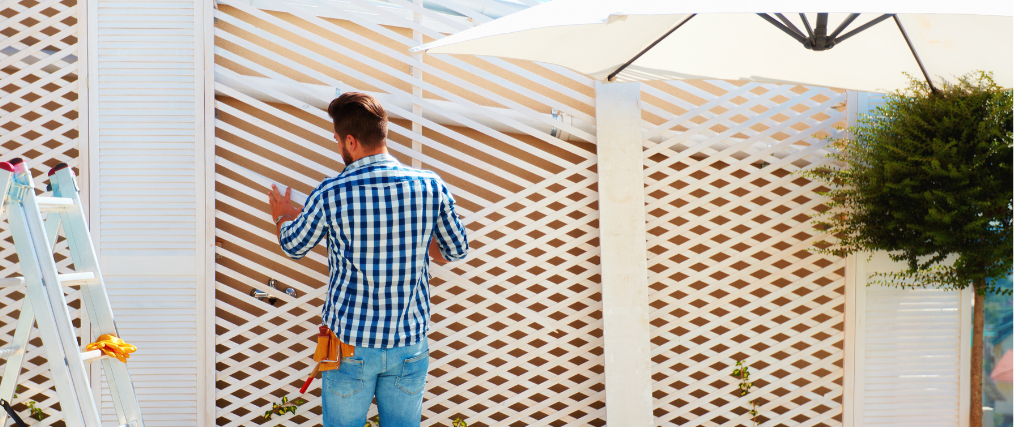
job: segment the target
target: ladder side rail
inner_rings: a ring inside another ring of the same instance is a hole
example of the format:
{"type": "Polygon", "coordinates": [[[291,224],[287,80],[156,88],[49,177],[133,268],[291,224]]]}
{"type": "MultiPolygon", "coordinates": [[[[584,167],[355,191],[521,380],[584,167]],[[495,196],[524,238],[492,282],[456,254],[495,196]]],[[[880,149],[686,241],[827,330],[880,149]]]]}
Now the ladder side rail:
{"type": "MultiPolygon", "coordinates": [[[[24,298],[16,330],[10,345],[18,350],[6,359],[4,372],[0,384],[0,399],[12,401],[16,391],[17,381],[23,365],[25,350],[27,346],[29,333],[34,322],[32,307],[29,298],[24,298]]],[[[7,207],[9,187],[13,178],[13,166],[6,162],[2,162],[0,166],[0,215],[2,215],[7,207]]],[[[8,414],[3,410],[0,414],[0,426],[6,425],[8,414]]]]}
{"type": "MultiPolygon", "coordinates": [[[[14,335],[10,345],[18,350],[7,358],[2,379],[0,379],[0,399],[13,403],[13,397],[17,390],[18,379],[21,373],[33,325],[35,321],[31,298],[26,296],[23,301],[14,335]]],[[[0,426],[6,425],[8,414],[4,411],[0,411],[0,426]]]]}
{"type": "MultiPolygon", "coordinates": [[[[36,316],[41,317],[48,314],[52,314],[65,355],[66,362],[71,372],[71,381],[76,391],[77,398],[80,403],[83,418],[87,427],[100,427],[100,415],[89,383],[87,371],[81,356],[82,351],[77,339],[62,285],[58,277],[57,267],[45,228],[37,197],[31,183],[31,179],[27,173],[21,177],[27,181],[27,188],[22,197],[21,208],[24,230],[28,231],[31,244],[41,276],[42,287],[47,295],[50,308],[49,313],[40,311],[36,316]]],[[[19,250],[19,258],[23,254],[19,250]]],[[[17,226],[12,223],[12,229],[17,226]]],[[[28,282],[30,288],[34,285],[28,282]]]]}
{"type": "Polygon", "coordinates": [[[81,357],[67,357],[62,339],[58,330],[58,321],[50,314],[52,307],[42,280],[43,274],[27,224],[24,207],[19,204],[9,203],[7,213],[26,286],[27,302],[31,303],[43,343],[44,350],[61,406],[61,410],[66,424],[70,427],[86,427],[82,405],[76,395],[76,388],[71,379],[74,375],[70,366],[70,360],[77,360],[81,363],[81,357]]]}
{"type": "Polygon", "coordinates": [[[1,216],[7,207],[8,199],[8,193],[10,185],[13,179],[13,166],[6,162],[0,162],[0,188],[2,199],[0,202],[0,214],[1,216]]]}
{"type": "MultiPolygon", "coordinates": [[[[49,179],[55,196],[72,199],[75,207],[61,213],[63,227],[76,272],[94,272],[96,280],[89,284],[81,286],[82,294],[83,308],[87,308],[87,316],[93,327],[95,336],[106,334],[118,334],[113,313],[98,260],[89,231],[75,178],[71,169],[67,167],[56,171],[49,179]]],[[[114,359],[104,358],[102,362],[109,390],[119,422],[122,426],[134,422],[136,427],[144,427],[141,411],[127,365],[114,359]]]]}

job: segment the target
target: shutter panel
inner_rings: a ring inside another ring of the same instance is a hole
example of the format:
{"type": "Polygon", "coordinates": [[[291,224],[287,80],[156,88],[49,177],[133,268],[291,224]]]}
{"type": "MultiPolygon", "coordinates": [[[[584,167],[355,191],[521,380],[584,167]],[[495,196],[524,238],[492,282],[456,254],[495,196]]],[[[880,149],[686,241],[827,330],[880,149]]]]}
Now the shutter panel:
{"type": "MultiPolygon", "coordinates": [[[[197,95],[197,65],[195,4],[191,1],[157,0],[125,1],[99,0],[97,4],[98,138],[99,222],[93,225],[99,229],[97,244],[121,338],[140,348],[129,361],[135,388],[147,426],[197,426],[197,280],[197,207],[197,165],[202,165],[197,109],[203,105],[197,95]]],[[[104,378],[102,399],[104,422],[117,422],[104,378]]]]}
{"type": "Polygon", "coordinates": [[[875,108],[885,103],[885,95],[881,93],[867,92],[857,92],[858,114],[874,114],[875,108]]]}
{"type": "Polygon", "coordinates": [[[906,290],[872,285],[866,289],[864,356],[864,401],[863,414],[864,426],[935,427],[955,427],[959,425],[961,384],[960,377],[962,332],[961,327],[961,293],[927,289],[906,290]]]}

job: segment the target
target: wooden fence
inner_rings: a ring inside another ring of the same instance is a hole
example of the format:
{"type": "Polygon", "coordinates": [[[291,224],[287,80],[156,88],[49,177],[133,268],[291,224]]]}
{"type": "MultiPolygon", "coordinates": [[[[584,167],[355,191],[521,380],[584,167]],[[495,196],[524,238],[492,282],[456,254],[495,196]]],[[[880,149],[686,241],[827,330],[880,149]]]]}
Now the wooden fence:
{"type": "MultiPolygon", "coordinates": [[[[318,247],[299,263],[288,259],[278,249],[266,208],[266,189],[272,181],[305,193],[343,167],[336,151],[325,103],[342,92],[358,89],[378,96],[391,116],[389,149],[404,163],[437,171],[452,188],[470,232],[472,255],[467,261],[432,267],[431,365],[424,406],[424,425],[442,426],[459,416],[474,426],[602,425],[606,424],[604,362],[604,338],[597,189],[595,81],[552,65],[494,58],[409,55],[408,48],[515,11],[513,3],[485,0],[481,10],[455,0],[432,1],[451,9],[443,13],[418,1],[219,0],[213,13],[213,117],[213,201],[217,247],[215,282],[215,374],[205,378],[201,343],[192,367],[201,388],[213,382],[212,411],[217,425],[314,426],[320,424],[319,388],[313,389],[295,417],[262,418],[272,401],[295,396],[308,370],[327,277],[325,248],[318,247]],[[279,298],[275,307],[249,296],[255,288],[279,298]]],[[[729,376],[735,359],[744,359],[755,369],[753,398],[761,400],[764,426],[838,426],[844,423],[844,261],[810,251],[819,237],[809,216],[823,208],[817,185],[798,175],[799,168],[824,164],[829,141],[847,121],[846,93],[832,89],[726,81],[649,82],[642,87],[650,326],[655,418],[658,426],[747,426],[747,397],[738,397],[736,380],[729,376]]],[[[85,48],[78,43],[80,10],[73,1],[12,0],[2,3],[0,74],[0,141],[5,157],[26,156],[37,177],[58,161],[89,165],[88,150],[77,151],[87,123],[78,120],[85,48]]],[[[32,349],[22,378],[32,379],[14,403],[39,402],[48,416],[41,425],[60,423],[56,399],[39,349],[32,349]]],[[[22,297],[17,290],[0,289],[0,338],[11,335],[22,297]]],[[[0,227],[2,278],[18,272],[8,230],[0,227]]],[[[205,414],[174,419],[171,409],[153,425],[201,425],[205,414]]],[[[200,54],[170,43],[168,55],[200,54]]],[[[171,31],[181,36],[192,21],[184,22],[171,31]]],[[[204,245],[202,233],[183,245],[204,245]]],[[[178,44],[203,43],[196,34],[178,44]]],[[[204,90],[192,82],[178,91],[204,90]]],[[[189,396],[176,403],[191,411],[189,396]]],[[[188,111],[202,111],[198,100],[188,111]]]]}
{"type": "MultiPolygon", "coordinates": [[[[224,242],[217,268],[218,424],[232,427],[258,422],[272,401],[295,393],[309,369],[313,328],[318,322],[327,276],[325,248],[317,248],[301,262],[291,261],[279,250],[264,208],[268,182],[285,183],[306,195],[323,177],[336,175],[342,167],[333,140],[325,103],[341,92],[361,89],[378,95],[391,117],[389,148],[402,162],[438,171],[454,191],[469,231],[473,256],[467,261],[432,268],[431,366],[424,407],[426,425],[449,425],[452,417],[468,418],[475,425],[573,425],[600,423],[603,416],[602,351],[592,81],[557,67],[495,59],[430,57],[424,63],[405,52],[421,40],[468,27],[465,22],[407,4],[426,17],[412,17],[407,9],[361,3],[368,13],[338,12],[348,20],[317,17],[300,7],[282,2],[254,7],[238,0],[220,1],[217,16],[217,194],[217,238],[224,242]],[[276,308],[248,296],[253,287],[281,297],[276,308]],[[299,292],[297,298],[287,297],[265,285],[271,278],[299,292]]],[[[289,427],[319,424],[319,388],[297,418],[269,420],[289,427]]]]}
{"type": "MultiPolygon", "coordinates": [[[[216,16],[217,164],[217,238],[224,242],[217,265],[217,423],[231,427],[259,421],[272,400],[293,396],[310,365],[312,328],[318,321],[328,272],[323,246],[296,264],[280,253],[264,205],[269,182],[290,185],[305,195],[325,176],[337,175],[341,167],[324,107],[336,95],[349,90],[367,91],[381,99],[392,118],[389,146],[402,162],[435,170],[452,186],[469,228],[473,251],[470,260],[432,268],[431,368],[424,407],[425,425],[447,425],[458,416],[477,426],[604,425],[603,350],[601,303],[595,156],[594,81],[551,65],[479,57],[409,56],[407,48],[491,18],[450,3],[466,19],[440,14],[410,2],[291,3],[220,0],[216,16]],[[254,287],[280,296],[276,308],[247,296],[254,287]],[[267,287],[268,278],[299,291],[295,299],[267,287]]],[[[716,81],[651,83],[643,86],[652,350],[657,425],[742,425],[749,422],[730,373],[734,358],[744,358],[757,370],[754,397],[763,399],[766,425],[841,425],[843,276],[841,260],[808,252],[818,237],[808,216],[823,207],[814,184],[794,173],[800,166],[824,165],[828,142],[815,137],[834,136],[845,122],[845,92],[826,89],[716,81]]],[[[267,421],[289,427],[318,425],[319,399],[314,396],[298,416],[267,421]]]]}

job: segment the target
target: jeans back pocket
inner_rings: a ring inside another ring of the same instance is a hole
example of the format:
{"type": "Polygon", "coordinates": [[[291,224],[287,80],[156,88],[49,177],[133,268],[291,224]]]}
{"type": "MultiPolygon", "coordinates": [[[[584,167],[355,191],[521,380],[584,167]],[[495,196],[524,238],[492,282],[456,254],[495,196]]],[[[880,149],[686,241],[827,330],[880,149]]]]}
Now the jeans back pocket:
{"type": "Polygon", "coordinates": [[[331,392],[343,398],[347,398],[360,391],[363,387],[362,371],[363,365],[363,361],[349,358],[343,358],[337,370],[324,372],[324,383],[331,392]]]}
{"type": "Polygon", "coordinates": [[[414,395],[422,392],[425,386],[426,376],[428,370],[429,358],[429,351],[424,350],[423,353],[404,360],[402,373],[397,380],[397,387],[409,394],[414,395]]]}

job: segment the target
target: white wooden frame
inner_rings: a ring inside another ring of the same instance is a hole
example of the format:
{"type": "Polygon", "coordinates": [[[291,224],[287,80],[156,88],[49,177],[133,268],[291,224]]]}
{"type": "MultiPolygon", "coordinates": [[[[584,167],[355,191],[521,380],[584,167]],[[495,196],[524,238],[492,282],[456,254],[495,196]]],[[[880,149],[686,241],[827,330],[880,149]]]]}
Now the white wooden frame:
{"type": "Polygon", "coordinates": [[[960,423],[960,427],[968,427],[970,423],[970,381],[971,343],[973,330],[972,326],[974,301],[973,296],[973,288],[965,289],[960,292],[960,329],[961,333],[960,338],[960,423]]]}
{"type": "Polygon", "coordinates": [[[199,134],[197,152],[203,155],[196,158],[197,182],[197,199],[205,208],[196,210],[197,238],[197,284],[197,325],[197,361],[199,365],[197,383],[197,421],[200,426],[216,426],[216,316],[215,305],[216,295],[215,276],[216,260],[215,231],[215,158],[214,43],[214,12],[217,0],[196,0],[195,27],[200,33],[195,39],[198,64],[196,81],[203,83],[197,86],[197,114],[199,134]]]}
{"type": "MultiPolygon", "coordinates": [[[[844,365],[843,404],[844,410],[843,427],[854,427],[857,422],[858,412],[854,409],[862,407],[861,399],[863,386],[862,381],[857,381],[855,377],[863,363],[863,353],[858,353],[858,349],[862,348],[864,323],[863,311],[858,303],[864,301],[864,289],[858,285],[858,272],[864,272],[866,267],[860,263],[865,262],[856,256],[850,256],[846,258],[844,291],[846,298],[844,312],[844,365]]],[[[857,91],[847,91],[847,125],[851,126],[857,122],[859,97],[857,91]]]]}
{"type": "MultiPolygon", "coordinates": [[[[81,181],[82,181],[80,197],[83,201],[83,208],[97,255],[99,256],[99,183],[98,165],[99,161],[97,140],[98,136],[98,97],[89,95],[97,92],[98,80],[89,77],[95,75],[98,62],[96,56],[97,33],[96,28],[96,15],[97,9],[95,0],[79,0],[79,53],[78,57],[79,111],[79,144],[81,181]]],[[[101,402],[101,367],[97,364],[91,364],[87,367],[94,397],[97,402],[101,402]]],[[[91,324],[83,319],[81,326],[82,341],[92,342],[91,324]]]]}
{"type": "Polygon", "coordinates": [[[846,360],[852,362],[848,370],[844,365],[844,393],[850,393],[844,397],[844,427],[863,427],[864,387],[864,377],[863,368],[865,361],[864,349],[866,322],[866,314],[864,302],[866,298],[866,291],[867,257],[863,254],[857,254],[847,258],[847,267],[851,269],[846,271],[846,288],[848,301],[846,309],[846,325],[851,328],[846,331],[846,342],[849,347],[844,349],[846,360]]]}
{"type": "Polygon", "coordinates": [[[610,427],[655,426],[651,373],[651,356],[646,251],[646,228],[644,198],[644,162],[641,130],[640,83],[611,83],[598,85],[596,94],[599,137],[597,141],[598,157],[599,216],[602,223],[600,228],[603,319],[605,339],[605,369],[608,423],[610,427]]]}
{"type": "Polygon", "coordinates": [[[857,254],[847,258],[853,261],[846,264],[853,267],[853,272],[847,272],[847,290],[851,290],[854,302],[852,315],[854,327],[847,334],[847,338],[853,338],[846,343],[854,343],[848,354],[853,353],[853,368],[847,371],[844,380],[844,390],[852,389],[851,401],[852,405],[845,407],[844,426],[857,427],[863,427],[864,378],[863,369],[856,369],[863,366],[865,362],[863,347],[865,341],[866,311],[863,303],[866,298],[866,287],[861,285],[867,280],[859,276],[866,274],[867,270],[866,263],[866,256],[857,254]],[[845,388],[845,382],[849,382],[851,386],[845,388]],[[863,302],[857,305],[856,302],[863,302]]]}

